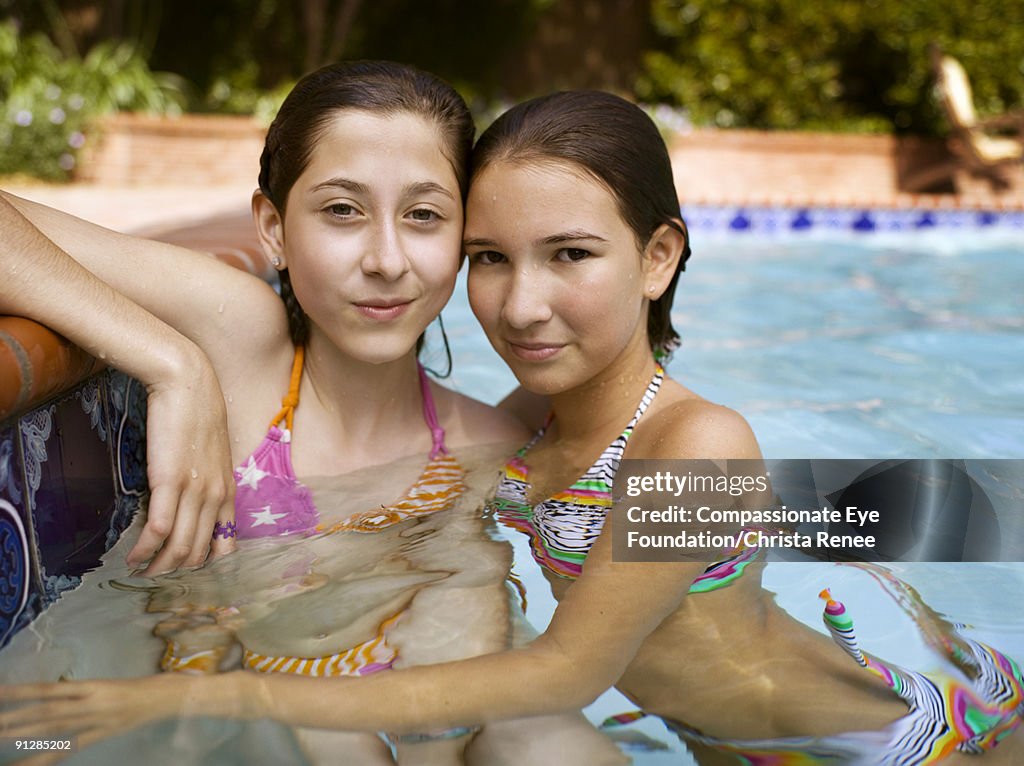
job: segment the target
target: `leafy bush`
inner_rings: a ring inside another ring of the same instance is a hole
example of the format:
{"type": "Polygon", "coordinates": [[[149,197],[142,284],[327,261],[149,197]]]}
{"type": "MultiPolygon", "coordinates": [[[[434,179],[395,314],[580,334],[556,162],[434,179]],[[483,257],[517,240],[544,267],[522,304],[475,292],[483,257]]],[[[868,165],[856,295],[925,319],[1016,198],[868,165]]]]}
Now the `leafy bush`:
{"type": "Polygon", "coordinates": [[[668,100],[686,108],[695,124],[768,128],[808,128],[942,133],[943,122],[933,99],[928,47],[933,41],[961,60],[970,76],[981,112],[999,113],[1024,101],[1024,5],[1018,0],[899,0],[838,0],[826,3],[810,3],[805,0],[652,0],[652,20],[661,44],[646,56],[645,73],[638,85],[638,97],[648,101],[668,100]]]}
{"type": "Polygon", "coordinates": [[[23,37],[14,23],[0,24],[0,174],[24,173],[50,180],[66,179],[75,165],[77,153],[87,140],[90,121],[97,116],[123,109],[163,113],[180,113],[183,101],[181,81],[172,75],[152,73],[139,53],[128,44],[107,42],[98,45],[83,59],[64,57],[41,33],[23,37]]]}
{"type": "Polygon", "coordinates": [[[228,114],[252,115],[261,123],[269,126],[284,100],[295,84],[296,80],[287,80],[270,89],[260,87],[257,82],[258,70],[256,62],[250,62],[233,72],[215,79],[203,99],[189,104],[190,110],[195,111],[228,114]]]}

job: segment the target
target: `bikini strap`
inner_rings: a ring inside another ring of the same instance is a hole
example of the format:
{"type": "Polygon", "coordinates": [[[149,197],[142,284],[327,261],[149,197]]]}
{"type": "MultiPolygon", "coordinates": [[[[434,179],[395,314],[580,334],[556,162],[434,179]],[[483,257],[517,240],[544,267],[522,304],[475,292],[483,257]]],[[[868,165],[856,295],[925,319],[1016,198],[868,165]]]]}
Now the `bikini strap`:
{"type": "Polygon", "coordinates": [[[445,432],[438,419],[434,402],[425,370],[421,364],[417,363],[423,402],[423,411],[424,419],[431,431],[432,437],[432,450],[429,458],[434,459],[442,455],[447,455],[448,451],[445,445],[445,432]]]}
{"type": "Polygon", "coordinates": [[[526,444],[525,444],[515,453],[515,457],[524,458],[527,453],[544,435],[550,426],[554,419],[554,412],[550,411],[547,415],[542,425],[533,435],[526,444]]]}
{"type": "Polygon", "coordinates": [[[303,368],[304,356],[304,347],[299,345],[295,347],[295,351],[288,392],[282,401],[282,408],[273,419],[270,424],[271,428],[278,426],[284,420],[286,429],[290,432],[293,426],[294,411],[299,402],[299,390],[303,368]]]}
{"type": "Polygon", "coordinates": [[[898,668],[887,664],[878,659],[866,656],[861,650],[855,633],[852,619],[848,613],[844,604],[834,599],[829,589],[825,588],[819,593],[819,597],[827,603],[821,616],[835,643],[862,667],[870,671],[881,679],[900,697],[909,703],[913,709],[926,705],[931,706],[927,694],[922,700],[922,693],[929,692],[934,693],[934,689],[929,683],[929,689],[922,689],[912,676],[898,668]]]}
{"type": "Polygon", "coordinates": [[[593,480],[602,481],[610,491],[630,437],[635,427],[654,399],[659,390],[664,378],[664,369],[658,364],[656,370],[641,399],[632,418],[624,430],[620,434],[602,453],[598,459],[580,479],[584,481],[593,480]]]}
{"type": "Polygon", "coordinates": [[[655,374],[651,380],[632,418],[623,433],[627,439],[655,397],[659,390],[664,378],[664,370],[661,365],[657,365],[655,374]]]}

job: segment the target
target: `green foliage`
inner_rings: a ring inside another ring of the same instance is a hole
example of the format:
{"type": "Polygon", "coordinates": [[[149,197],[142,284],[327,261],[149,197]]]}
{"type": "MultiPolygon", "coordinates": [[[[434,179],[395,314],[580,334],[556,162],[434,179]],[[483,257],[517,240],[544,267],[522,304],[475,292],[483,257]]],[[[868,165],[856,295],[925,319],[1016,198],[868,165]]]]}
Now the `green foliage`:
{"type": "Polygon", "coordinates": [[[192,110],[248,114],[266,111],[265,91],[288,86],[314,68],[338,59],[387,59],[413,64],[447,79],[470,99],[500,93],[503,74],[501,65],[509,51],[522,43],[543,11],[558,0],[489,0],[485,3],[462,0],[435,0],[429,3],[394,0],[354,3],[357,10],[346,33],[335,40],[336,22],[348,3],[344,0],[218,0],[176,0],[172,3],[146,5],[147,11],[157,18],[159,32],[153,41],[150,63],[154,68],[176,71],[196,86],[188,107],[192,110]],[[303,8],[319,6],[324,12],[319,36],[306,29],[303,8]]]}
{"type": "Polygon", "coordinates": [[[255,62],[249,62],[237,69],[214,79],[201,103],[191,102],[190,106],[196,111],[230,114],[252,115],[264,124],[269,125],[286,97],[295,84],[295,80],[288,79],[270,90],[258,86],[258,69],[255,62]]]}
{"type": "Polygon", "coordinates": [[[14,23],[2,23],[0,27],[0,174],[24,173],[51,180],[65,179],[74,167],[77,153],[87,140],[90,119],[119,109],[163,113],[179,113],[183,100],[180,80],[174,76],[150,72],[144,58],[128,44],[107,42],[96,45],[85,58],[65,57],[41,34],[22,36],[14,23]]]}
{"type": "Polygon", "coordinates": [[[652,0],[652,20],[661,44],[646,55],[645,73],[637,87],[639,98],[650,101],[666,100],[687,108],[694,124],[750,127],[901,131],[929,134],[942,133],[943,122],[933,99],[928,47],[933,41],[962,61],[972,80],[977,106],[982,113],[998,113],[1024,102],[1024,4],[1017,0],[848,0],[814,3],[803,0],[652,0]]]}

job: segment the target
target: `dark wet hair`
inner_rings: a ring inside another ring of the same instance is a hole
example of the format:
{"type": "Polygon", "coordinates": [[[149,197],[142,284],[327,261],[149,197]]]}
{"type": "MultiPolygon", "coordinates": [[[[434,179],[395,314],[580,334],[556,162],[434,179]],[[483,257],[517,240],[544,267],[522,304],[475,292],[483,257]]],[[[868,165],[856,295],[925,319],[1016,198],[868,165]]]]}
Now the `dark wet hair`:
{"type": "Polygon", "coordinates": [[[541,161],[565,162],[577,166],[606,186],[615,198],[622,218],[634,233],[639,248],[643,249],[659,226],[666,224],[683,233],[686,240],[679,266],[664,294],[651,303],[648,318],[648,338],[657,358],[665,357],[678,345],[679,336],[672,326],[670,314],[678,277],[690,255],[689,236],[681,216],[667,147],[653,121],[638,106],[610,93],[584,90],[557,93],[523,102],[502,114],[482,135],[474,148],[472,173],[477,174],[489,164],[499,161],[522,163],[541,161]]]}
{"type": "MultiPolygon", "coordinates": [[[[348,109],[361,110],[383,115],[414,114],[436,124],[441,136],[443,153],[452,165],[464,201],[468,187],[469,158],[475,129],[471,115],[462,97],[449,85],[435,76],[407,65],[382,61],[352,61],[328,65],[303,77],[290,92],[269,128],[260,161],[259,188],[283,217],[291,189],[308,165],[315,145],[337,112],[348,109]]],[[[309,322],[294,293],[287,270],[279,271],[281,295],[286,307],[291,337],[296,346],[308,340],[309,322]]]]}

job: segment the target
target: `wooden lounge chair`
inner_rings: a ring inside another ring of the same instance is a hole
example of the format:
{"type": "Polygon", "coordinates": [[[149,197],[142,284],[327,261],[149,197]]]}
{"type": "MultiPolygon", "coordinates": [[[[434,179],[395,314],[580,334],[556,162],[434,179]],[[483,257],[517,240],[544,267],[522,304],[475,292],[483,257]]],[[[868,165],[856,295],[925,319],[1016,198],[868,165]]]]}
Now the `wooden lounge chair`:
{"type": "Polygon", "coordinates": [[[1004,190],[1014,186],[1023,188],[1022,162],[1024,156],[1024,113],[1018,112],[980,119],[975,110],[970,82],[961,63],[934,46],[931,50],[931,60],[939,100],[950,126],[949,145],[953,160],[920,170],[904,182],[904,187],[911,191],[927,189],[943,181],[954,180],[958,192],[963,192],[965,186],[975,185],[980,178],[993,190],[1004,190]],[[1000,135],[998,131],[1014,130],[1016,135],[1000,135]]]}

